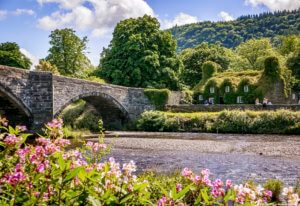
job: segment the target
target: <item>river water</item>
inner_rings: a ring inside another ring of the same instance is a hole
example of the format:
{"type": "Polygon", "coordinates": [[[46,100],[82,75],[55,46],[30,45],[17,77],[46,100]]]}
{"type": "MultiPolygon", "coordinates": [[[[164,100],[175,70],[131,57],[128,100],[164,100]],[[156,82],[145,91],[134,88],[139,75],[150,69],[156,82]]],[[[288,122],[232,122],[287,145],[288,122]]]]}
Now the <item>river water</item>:
{"type": "MultiPolygon", "coordinates": [[[[121,133],[120,138],[107,138],[106,142],[112,145],[112,151],[106,158],[113,157],[119,162],[123,163],[131,160],[135,161],[138,167],[138,173],[148,171],[154,171],[160,173],[171,173],[175,171],[180,171],[185,167],[191,168],[193,171],[198,172],[205,168],[210,169],[213,174],[212,178],[231,179],[236,183],[241,183],[247,180],[253,180],[258,183],[262,183],[269,178],[277,178],[284,181],[288,185],[293,185],[300,177],[300,136],[259,135],[222,135],[214,134],[166,133],[147,133],[143,134],[139,133],[132,133],[132,137],[127,133],[121,133]]],[[[109,135],[114,136],[115,134],[109,135]]]]}

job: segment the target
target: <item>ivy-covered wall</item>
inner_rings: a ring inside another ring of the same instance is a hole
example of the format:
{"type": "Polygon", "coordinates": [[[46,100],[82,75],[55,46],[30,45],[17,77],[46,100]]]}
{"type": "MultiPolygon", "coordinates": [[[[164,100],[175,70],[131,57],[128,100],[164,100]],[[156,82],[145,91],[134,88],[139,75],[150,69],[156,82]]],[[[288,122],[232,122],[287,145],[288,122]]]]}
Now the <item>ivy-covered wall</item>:
{"type": "Polygon", "coordinates": [[[265,70],[261,71],[228,72],[216,73],[205,81],[201,81],[194,89],[194,103],[203,103],[210,98],[214,98],[214,104],[237,104],[238,97],[242,100],[238,103],[249,104],[254,104],[257,97],[262,102],[264,98],[266,98],[273,103],[278,104],[297,104],[300,97],[292,91],[289,83],[291,79],[290,71],[282,66],[276,57],[270,57],[265,60],[265,70]],[[202,95],[202,101],[199,100],[199,95],[202,95]],[[212,94],[211,88],[215,88],[212,94]]]}

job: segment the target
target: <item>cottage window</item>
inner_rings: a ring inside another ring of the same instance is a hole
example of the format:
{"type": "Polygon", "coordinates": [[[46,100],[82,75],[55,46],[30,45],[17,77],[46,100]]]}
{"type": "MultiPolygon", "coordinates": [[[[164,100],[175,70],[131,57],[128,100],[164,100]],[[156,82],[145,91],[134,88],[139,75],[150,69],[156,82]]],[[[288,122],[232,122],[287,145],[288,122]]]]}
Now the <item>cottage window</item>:
{"type": "Polygon", "coordinates": [[[247,85],[244,86],[244,91],[245,93],[249,92],[249,86],[247,85]]]}
{"type": "Polygon", "coordinates": [[[209,98],[209,102],[210,104],[214,104],[214,98],[209,98]]]}
{"type": "Polygon", "coordinates": [[[294,92],[292,95],[292,99],[295,100],[296,98],[296,94],[294,92]]]}
{"type": "Polygon", "coordinates": [[[230,92],[230,86],[226,86],[225,88],[225,92],[228,93],[230,92]]]}
{"type": "Polygon", "coordinates": [[[242,104],[243,102],[242,96],[238,96],[237,98],[237,102],[238,104],[242,104]]]}
{"type": "Polygon", "coordinates": [[[203,101],[203,95],[199,95],[199,99],[198,97],[199,101],[203,101]]]}
{"type": "Polygon", "coordinates": [[[210,93],[215,93],[215,87],[210,87],[210,93]]]}

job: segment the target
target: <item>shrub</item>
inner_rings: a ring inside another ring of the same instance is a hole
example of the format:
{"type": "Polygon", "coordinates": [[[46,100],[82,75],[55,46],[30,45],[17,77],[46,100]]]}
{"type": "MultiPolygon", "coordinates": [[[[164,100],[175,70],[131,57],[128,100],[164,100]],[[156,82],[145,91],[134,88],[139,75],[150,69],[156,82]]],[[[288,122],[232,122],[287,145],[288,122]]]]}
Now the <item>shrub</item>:
{"type": "Polygon", "coordinates": [[[263,75],[266,77],[271,78],[275,80],[279,79],[279,78],[281,75],[281,67],[279,61],[277,57],[267,57],[264,62],[264,70],[263,75]]]}
{"type": "Polygon", "coordinates": [[[203,132],[238,133],[259,133],[284,134],[282,133],[300,134],[299,130],[300,120],[300,112],[293,112],[288,110],[268,111],[246,111],[236,110],[228,111],[205,113],[207,112],[190,113],[179,113],[163,112],[145,113],[139,118],[137,127],[139,130],[150,131],[185,131],[190,132],[192,131],[203,132]]]}
{"type": "Polygon", "coordinates": [[[99,132],[99,127],[98,123],[100,119],[101,118],[97,115],[89,112],[82,114],[78,119],[77,118],[74,125],[75,129],[87,129],[93,132],[99,132]]]}
{"type": "Polygon", "coordinates": [[[216,73],[218,72],[218,69],[220,69],[220,65],[214,62],[210,61],[207,61],[203,64],[202,69],[202,79],[205,80],[206,80],[210,78],[216,73]]]}
{"type": "Polygon", "coordinates": [[[69,126],[74,127],[75,120],[83,113],[86,108],[86,102],[83,100],[78,100],[70,105],[66,108],[65,108],[60,116],[63,120],[66,125],[71,125],[69,126]]]}
{"type": "Polygon", "coordinates": [[[270,179],[264,184],[264,188],[268,189],[268,190],[272,191],[272,199],[270,199],[274,202],[280,202],[280,195],[283,188],[283,182],[279,180],[275,179],[270,179]]]}
{"type": "Polygon", "coordinates": [[[136,126],[138,130],[147,131],[160,131],[158,132],[167,131],[177,131],[179,126],[177,123],[178,122],[174,119],[168,119],[166,115],[164,113],[157,111],[146,111],[148,112],[144,112],[138,120],[136,124],[138,124],[136,126]]]}
{"type": "Polygon", "coordinates": [[[149,100],[151,104],[156,105],[154,106],[158,109],[162,109],[167,103],[169,98],[170,92],[168,89],[146,89],[145,88],[144,93],[147,97],[149,100]]]}

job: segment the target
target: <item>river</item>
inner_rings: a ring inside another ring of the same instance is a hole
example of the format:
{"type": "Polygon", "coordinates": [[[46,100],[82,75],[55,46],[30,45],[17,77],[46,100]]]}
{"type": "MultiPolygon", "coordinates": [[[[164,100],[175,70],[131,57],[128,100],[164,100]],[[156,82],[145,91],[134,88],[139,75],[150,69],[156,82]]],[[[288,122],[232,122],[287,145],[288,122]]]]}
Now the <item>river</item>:
{"type": "Polygon", "coordinates": [[[158,133],[117,132],[109,134],[105,141],[112,146],[112,151],[106,158],[113,157],[118,161],[122,163],[134,160],[138,167],[138,173],[148,171],[153,171],[161,173],[171,173],[175,171],[179,171],[186,167],[198,172],[205,168],[210,169],[213,175],[212,178],[231,179],[236,183],[241,183],[247,180],[253,180],[258,183],[262,183],[269,178],[277,178],[283,181],[288,185],[293,185],[300,177],[300,136],[268,135],[247,135],[213,134],[179,133],[158,133]],[[112,137],[119,136],[115,138],[112,137]]]}

